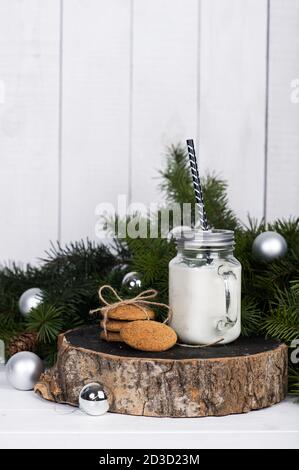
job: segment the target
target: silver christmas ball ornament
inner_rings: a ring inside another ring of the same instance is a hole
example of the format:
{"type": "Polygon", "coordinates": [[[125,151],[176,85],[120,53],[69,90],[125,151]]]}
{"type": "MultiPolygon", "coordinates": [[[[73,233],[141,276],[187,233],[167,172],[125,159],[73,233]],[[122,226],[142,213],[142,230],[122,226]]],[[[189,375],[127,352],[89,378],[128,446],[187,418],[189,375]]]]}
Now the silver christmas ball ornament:
{"type": "Polygon", "coordinates": [[[37,288],[31,288],[27,290],[21,295],[21,296],[19,300],[19,310],[23,317],[27,317],[32,309],[37,307],[38,305],[42,303],[42,299],[43,293],[41,289],[37,288]]]}
{"type": "Polygon", "coordinates": [[[142,279],[141,275],[137,272],[128,272],[124,277],[122,281],[122,286],[126,288],[127,290],[132,291],[137,291],[142,288],[142,279]]]}
{"type": "Polygon", "coordinates": [[[252,246],[252,253],[255,259],[262,262],[270,262],[283,257],[287,251],[287,243],[284,237],[278,233],[273,231],[267,231],[258,235],[255,239],[252,246]]]}
{"type": "Polygon", "coordinates": [[[109,404],[107,396],[105,391],[102,385],[98,383],[89,383],[82,388],[79,395],[79,408],[87,414],[94,416],[98,416],[106,413],[109,409],[109,404]]]}
{"type": "Polygon", "coordinates": [[[8,361],[6,365],[6,375],[7,379],[11,385],[15,388],[19,390],[32,390],[34,387],[44,369],[43,361],[35,354],[31,352],[27,351],[23,351],[13,355],[8,361]]]}

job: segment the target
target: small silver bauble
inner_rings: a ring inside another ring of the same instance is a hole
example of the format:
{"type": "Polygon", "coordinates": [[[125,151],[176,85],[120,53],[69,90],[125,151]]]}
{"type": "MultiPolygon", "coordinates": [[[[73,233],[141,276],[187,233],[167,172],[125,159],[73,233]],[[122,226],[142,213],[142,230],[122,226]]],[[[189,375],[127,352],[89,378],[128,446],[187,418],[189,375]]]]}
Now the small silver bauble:
{"type": "Polygon", "coordinates": [[[89,383],[82,388],[79,395],[79,406],[81,410],[90,415],[97,416],[101,415],[105,413],[109,410],[109,404],[108,399],[103,387],[98,383],[89,383]]]}
{"type": "Polygon", "coordinates": [[[127,290],[131,291],[138,290],[142,288],[142,284],[141,275],[137,272],[128,272],[124,277],[122,281],[122,286],[126,287],[127,290]]]}
{"type": "Polygon", "coordinates": [[[35,354],[31,352],[27,351],[23,351],[13,355],[8,361],[6,365],[6,375],[9,382],[13,387],[19,390],[32,390],[34,387],[44,369],[43,361],[35,354]]]}
{"type": "Polygon", "coordinates": [[[32,309],[37,307],[41,302],[42,304],[42,297],[43,293],[41,289],[37,288],[31,288],[27,290],[26,290],[21,296],[19,300],[19,309],[22,316],[27,317],[32,309]]]}
{"type": "Polygon", "coordinates": [[[283,236],[276,232],[271,231],[267,231],[260,234],[256,237],[253,243],[252,248],[252,252],[255,259],[262,262],[270,262],[274,260],[282,257],[286,254],[287,250],[287,243],[283,236]]]}

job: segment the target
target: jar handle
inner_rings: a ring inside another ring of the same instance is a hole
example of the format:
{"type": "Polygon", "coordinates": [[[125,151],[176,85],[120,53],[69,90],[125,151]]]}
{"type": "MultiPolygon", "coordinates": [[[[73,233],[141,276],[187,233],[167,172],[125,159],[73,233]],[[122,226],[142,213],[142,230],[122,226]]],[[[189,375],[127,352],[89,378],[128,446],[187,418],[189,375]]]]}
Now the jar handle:
{"type": "Polygon", "coordinates": [[[226,314],[222,317],[217,320],[216,327],[220,332],[224,332],[236,325],[237,319],[237,307],[236,296],[237,278],[233,271],[225,269],[225,265],[220,265],[218,268],[218,275],[223,279],[225,292],[225,308],[226,314]]]}

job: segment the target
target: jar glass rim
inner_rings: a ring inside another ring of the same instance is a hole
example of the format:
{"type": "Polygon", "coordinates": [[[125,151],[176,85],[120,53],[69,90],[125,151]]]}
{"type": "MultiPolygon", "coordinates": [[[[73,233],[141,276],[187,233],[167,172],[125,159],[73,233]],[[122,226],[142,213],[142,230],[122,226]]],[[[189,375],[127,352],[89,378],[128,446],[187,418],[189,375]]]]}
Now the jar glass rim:
{"type": "Polygon", "coordinates": [[[172,232],[172,236],[176,241],[178,247],[185,249],[207,248],[211,248],[224,247],[234,246],[234,231],[230,230],[220,229],[211,229],[204,231],[197,228],[185,227],[176,227],[172,232]]]}

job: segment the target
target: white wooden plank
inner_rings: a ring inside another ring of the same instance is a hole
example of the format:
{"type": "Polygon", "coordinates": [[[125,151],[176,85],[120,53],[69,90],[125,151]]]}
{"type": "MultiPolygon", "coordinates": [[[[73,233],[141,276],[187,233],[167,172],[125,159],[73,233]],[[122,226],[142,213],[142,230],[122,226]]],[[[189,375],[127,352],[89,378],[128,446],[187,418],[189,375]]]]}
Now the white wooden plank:
{"type": "MultiPolygon", "coordinates": [[[[14,389],[7,381],[2,367],[0,365],[0,449],[43,449],[47,448],[54,449],[62,448],[66,449],[97,449],[98,460],[101,455],[100,449],[174,449],[170,454],[175,454],[175,449],[212,449],[219,448],[223,449],[282,448],[288,449],[299,448],[299,408],[295,397],[288,397],[280,403],[270,407],[248,413],[224,416],[220,418],[209,417],[200,419],[180,418],[162,419],[113,413],[107,413],[98,419],[87,415],[76,408],[43,400],[31,391],[22,391],[14,389]]],[[[195,465],[190,468],[201,468],[195,465]]],[[[111,468],[121,468],[119,465],[111,468]]],[[[108,451],[103,450],[106,456],[108,451]]]]}
{"type": "Polygon", "coordinates": [[[128,190],[129,138],[130,20],[130,0],[65,0],[63,16],[63,69],[62,118],[62,210],[61,215],[62,241],[67,242],[87,237],[95,239],[95,225],[98,217],[94,214],[97,204],[107,201],[116,204],[117,194],[126,194],[128,190]]]}
{"type": "Polygon", "coordinates": [[[59,0],[48,0],[41,2],[37,0],[0,0],[0,79],[2,83],[2,101],[0,105],[0,172],[1,176],[0,195],[1,228],[0,235],[0,263],[10,259],[27,262],[33,261],[48,248],[50,239],[57,240],[57,217],[58,195],[57,190],[58,168],[57,138],[58,120],[58,82],[59,0]]]}
{"type": "Polygon", "coordinates": [[[229,197],[231,205],[241,219],[246,221],[248,212],[253,216],[261,218],[263,214],[263,199],[265,124],[266,36],[267,14],[267,0],[201,0],[201,19],[200,96],[200,119],[201,167],[215,171],[229,182],[229,197]]]}
{"type": "Polygon", "coordinates": [[[295,89],[290,86],[293,80],[299,79],[299,0],[271,0],[270,19],[270,47],[269,102],[268,159],[267,212],[269,220],[279,217],[298,216],[299,207],[299,102],[292,102],[292,93],[295,89]]]}
{"type": "Polygon", "coordinates": [[[198,8],[199,2],[195,0],[139,0],[134,2],[133,23],[133,85],[132,122],[132,200],[148,203],[162,199],[157,189],[157,173],[164,163],[166,146],[189,138],[196,137],[197,131],[198,87],[197,77],[198,61],[198,8]]]}

